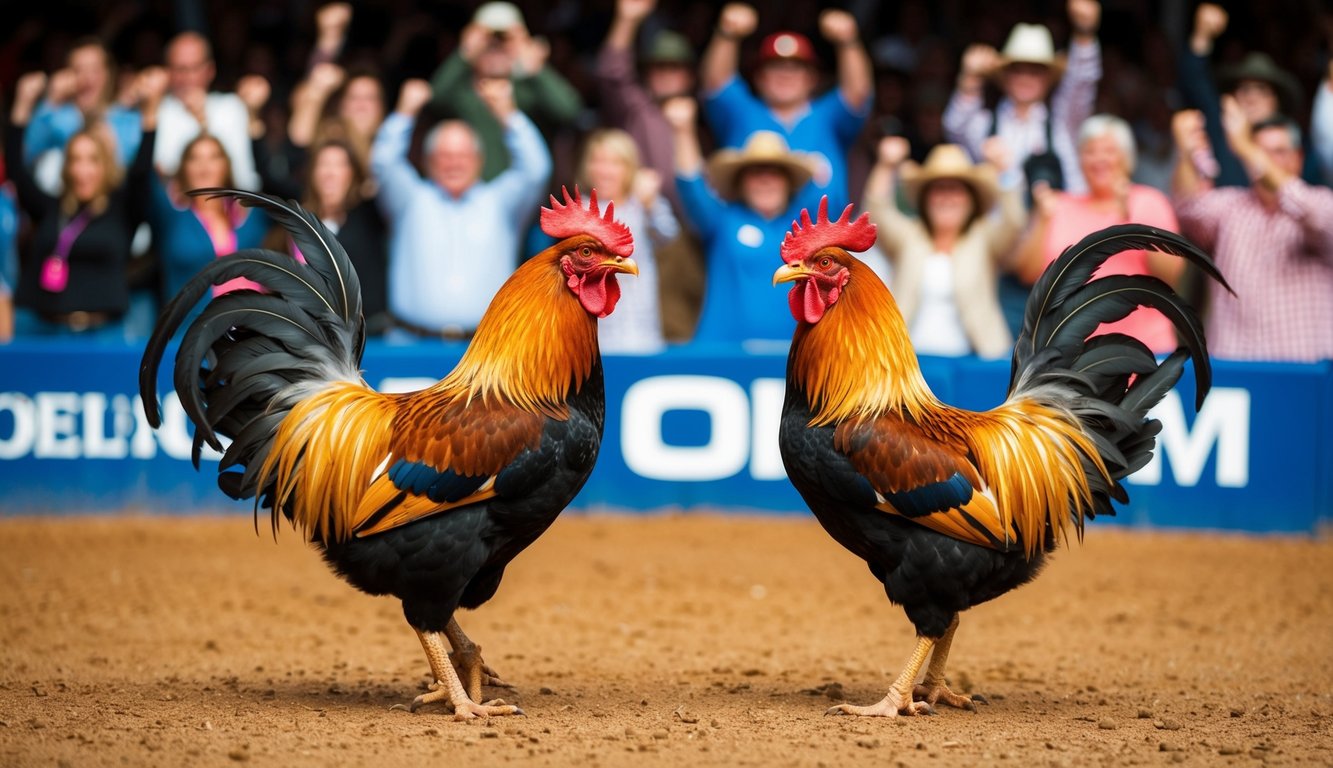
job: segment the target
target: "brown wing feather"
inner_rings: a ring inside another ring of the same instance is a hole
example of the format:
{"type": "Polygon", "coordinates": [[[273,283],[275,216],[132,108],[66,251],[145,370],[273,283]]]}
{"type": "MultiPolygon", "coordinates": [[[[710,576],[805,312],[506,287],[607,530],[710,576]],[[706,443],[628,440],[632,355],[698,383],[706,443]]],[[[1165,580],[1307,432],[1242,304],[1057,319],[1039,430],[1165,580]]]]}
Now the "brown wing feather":
{"type": "Polygon", "coordinates": [[[970,497],[964,502],[925,514],[902,510],[886,499],[875,506],[881,510],[900,516],[950,537],[982,546],[1004,550],[1019,544],[1021,540],[1011,521],[1001,516],[983,478],[962,443],[949,428],[936,425],[929,428],[895,414],[886,414],[870,420],[844,422],[835,431],[835,448],[847,455],[853,466],[880,495],[891,495],[914,491],[948,481],[957,475],[971,487],[970,497]]]}

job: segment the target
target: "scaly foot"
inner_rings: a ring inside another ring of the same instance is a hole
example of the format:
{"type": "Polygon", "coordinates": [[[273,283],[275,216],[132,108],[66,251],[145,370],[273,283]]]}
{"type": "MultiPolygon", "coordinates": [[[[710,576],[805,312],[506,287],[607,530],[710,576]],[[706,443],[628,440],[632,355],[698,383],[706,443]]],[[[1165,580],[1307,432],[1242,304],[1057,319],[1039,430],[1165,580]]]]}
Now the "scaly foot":
{"type": "Polygon", "coordinates": [[[453,700],[447,686],[438,681],[429,685],[430,691],[418,696],[408,705],[395,705],[390,709],[402,709],[414,713],[424,705],[442,702],[448,704],[454,710],[454,720],[461,721],[481,717],[512,715],[525,715],[522,709],[514,705],[508,705],[501,699],[492,700],[478,705],[472,699],[453,700]]]}
{"type": "Polygon", "coordinates": [[[904,695],[892,688],[889,693],[878,703],[870,706],[859,706],[847,704],[837,705],[826,711],[826,715],[852,715],[866,717],[888,717],[893,718],[900,715],[911,716],[926,714],[934,714],[931,705],[923,701],[919,702],[913,701],[910,695],[904,695]]]}
{"type": "Polygon", "coordinates": [[[944,682],[934,682],[924,681],[914,687],[913,700],[920,702],[924,702],[933,708],[939,702],[951,707],[977,712],[977,704],[989,704],[985,697],[979,694],[975,694],[969,697],[962,696],[951,691],[944,682]]]}
{"type": "Polygon", "coordinates": [[[472,701],[481,700],[482,686],[492,686],[514,690],[515,686],[501,679],[496,672],[485,663],[481,656],[479,646],[474,646],[449,653],[449,660],[463,683],[472,701]]]}

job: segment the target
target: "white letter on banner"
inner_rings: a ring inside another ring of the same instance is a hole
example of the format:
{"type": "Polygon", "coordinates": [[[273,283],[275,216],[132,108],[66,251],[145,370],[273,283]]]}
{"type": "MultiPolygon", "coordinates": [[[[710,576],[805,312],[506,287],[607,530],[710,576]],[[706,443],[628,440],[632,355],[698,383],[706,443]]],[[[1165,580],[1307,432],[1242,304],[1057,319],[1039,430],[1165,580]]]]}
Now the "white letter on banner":
{"type": "Polygon", "coordinates": [[[34,405],[31,399],[20,393],[5,392],[0,394],[0,411],[9,411],[13,419],[13,429],[8,438],[0,437],[0,459],[17,459],[26,455],[31,451],[35,440],[36,428],[36,419],[34,405]]]}
{"type": "Polygon", "coordinates": [[[132,411],[134,422],[134,431],[131,443],[131,453],[135,459],[151,459],[156,455],[157,445],[153,435],[153,429],[149,424],[142,403],[141,396],[135,395],[132,402],[132,411]]]}
{"type": "Polygon", "coordinates": [[[1185,427],[1182,399],[1175,390],[1169,391],[1161,402],[1148,414],[1160,420],[1163,428],[1157,438],[1157,447],[1150,462],[1129,479],[1135,484],[1152,485],[1161,484],[1163,455],[1169,456],[1175,483],[1183,488],[1197,485],[1213,446],[1217,446],[1216,484],[1220,487],[1244,488],[1248,483],[1251,398],[1248,390],[1237,388],[1214,388],[1196,416],[1192,429],[1185,427]]]}
{"type": "MultiPolygon", "coordinates": [[[[114,459],[125,458],[128,453],[128,444],[121,429],[121,421],[113,410],[110,435],[106,434],[107,426],[107,398],[103,392],[85,392],[82,397],[83,427],[83,454],[85,458],[96,459],[114,459]]],[[[118,395],[119,400],[124,400],[124,395],[118,395]]]]}
{"type": "Polygon", "coordinates": [[[750,396],[752,409],[752,432],[750,466],[750,475],[758,480],[780,480],[786,477],[779,446],[779,435],[782,407],[785,395],[786,383],[784,379],[772,378],[761,378],[751,384],[750,396]]]}
{"type": "Polygon", "coordinates": [[[35,400],[37,408],[37,438],[34,448],[34,457],[41,458],[75,459],[79,457],[81,444],[77,430],[76,415],[79,409],[79,396],[73,392],[43,392],[37,394],[35,400]]]}
{"type": "Polygon", "coordinates": [[[749,409],[745,391],[733,381],[724,378],[701,376],[659,376],[640,380],[627,389],[621,411],[621,442],[625,463],[631,471],[649,479],[702,481],[728,478],[742,470],[748,457],[749,409]],[[708,413],[710,420],[709,441],[702,446],[673,446],[663,442],[661,425],[664,413],[672,410],[696,410],[708,413]]]}

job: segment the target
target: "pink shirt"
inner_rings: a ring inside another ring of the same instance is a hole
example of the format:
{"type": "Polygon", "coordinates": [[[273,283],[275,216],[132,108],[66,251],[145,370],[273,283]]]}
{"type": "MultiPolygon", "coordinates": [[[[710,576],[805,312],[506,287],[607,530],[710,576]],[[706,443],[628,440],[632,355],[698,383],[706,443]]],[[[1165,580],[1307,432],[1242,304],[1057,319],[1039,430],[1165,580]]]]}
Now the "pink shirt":
{"type": "MultiPolygon", "coordinates": [[[[1087,195],[1061,194],[1048,228],[1044,251],[1044,262],[1047,266],[1056,259],[1064,249],[1095,231],[1115,225],[1133,222],[1174,232],[1178,232],[1178,222],[1170,202],[1164,194],[1153,188],[1136,184],[1131,186],[1127,201],[1128,219],[1116,211],[1104,211],[1094,207],[1087,195]]],[[[1178,345],[1175,331],[1169,320],[1154,309],[1141,307],[1119,322],[1099,325],[1093,336],[1115,331],[1141,340],[1155,353],[1165,354],[1174,351],[1178,345]]],[[[1146,251],[1137,250],[1124,252],[1111,257],[1093,276],[1150,274],[1146,251]]]]}
{"type": "MultiPolygon", "coordinates": [[[[216,257],[229,256],[237,251],[237,239],[234,227],[230,227],[224,232],[211,230],[205,220],[195,211],[196,217],[212,242],[216,257]]],[[[213,295],[218,296],[233,291],[247,289],[263,292],[263,286],[253,281],[240,277],[213,287],[213,295]]]]}

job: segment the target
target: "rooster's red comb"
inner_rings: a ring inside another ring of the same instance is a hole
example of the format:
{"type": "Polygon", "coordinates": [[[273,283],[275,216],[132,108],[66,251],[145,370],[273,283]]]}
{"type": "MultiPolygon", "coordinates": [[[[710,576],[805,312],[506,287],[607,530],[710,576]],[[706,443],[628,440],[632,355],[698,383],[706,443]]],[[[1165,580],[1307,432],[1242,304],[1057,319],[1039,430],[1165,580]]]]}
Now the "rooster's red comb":
{"type": "Polygon", "coordinates": [[[624,257],[630,257],[633,251],[633,237],[628,227],[614,218],[614,204],[608,201],[604,215],[599,211],[595,189],[591,190],[588,209],[584,207],[576,184],[572,199],[567,188],[562,186],[563,203],[558,201],[553,194],[550,198],[551,208],[542,207],[540,214],[540,222],[543,232],[557,240],[561,240],[581,234],[586,234],[596,238],[612,253],[624,257]]]}
{"type": "Polygon", "coordinates": [[[816,221],[812,222],[808,209],[802,209],[799,221],[794,221],[791,230],[786,235],[781,245],[781,256],[784,262],[798,261],[826,247],[835,246],[852,251],[864,251],[872,246],[876,239],[876,226],[869,221],[869,213],[864,213],[855,220],[851,219],[852,204],[848,204],[838,219],[830,221],[828,217],[828,196],[823,196],[820,202],[816,221]]]}

